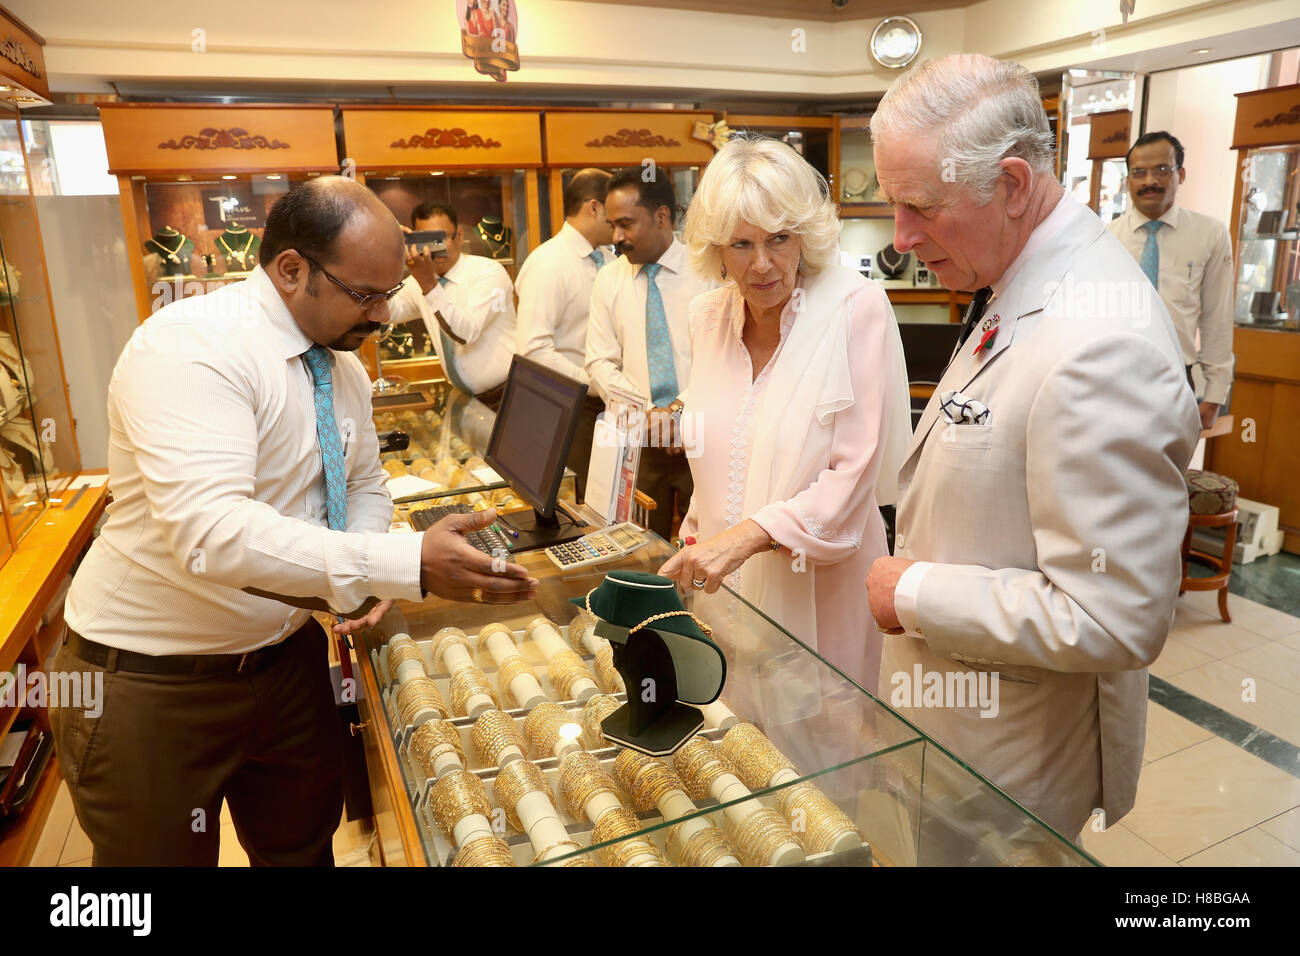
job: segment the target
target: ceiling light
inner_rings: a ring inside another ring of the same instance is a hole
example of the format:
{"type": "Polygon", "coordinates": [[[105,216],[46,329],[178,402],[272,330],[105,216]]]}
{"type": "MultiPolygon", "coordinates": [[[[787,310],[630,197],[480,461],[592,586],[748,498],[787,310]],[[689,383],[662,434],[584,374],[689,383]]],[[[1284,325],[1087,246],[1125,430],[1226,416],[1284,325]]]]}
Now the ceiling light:
{"type": "Polygon", "coordinates": [[[238,178],[237,175],[231,174],[223,174],[222,177],[223,180],[234,180],[238,178]]]}
{"type": "Polygon", "coordinates": [[[1206,54],[1212,52],[1212,48],[1201,48],[1190,51],[1193,54],[1199,55],[1206,54]]]}

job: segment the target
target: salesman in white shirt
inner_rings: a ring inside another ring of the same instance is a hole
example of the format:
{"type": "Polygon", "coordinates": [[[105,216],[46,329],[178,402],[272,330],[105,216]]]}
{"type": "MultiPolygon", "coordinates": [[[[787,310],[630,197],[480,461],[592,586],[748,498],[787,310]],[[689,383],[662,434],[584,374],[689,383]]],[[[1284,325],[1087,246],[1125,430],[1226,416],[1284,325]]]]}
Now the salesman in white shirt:
{"type": "Polygon", "coordinates": [[[620,258],[599,272],[593,286],[586,349],[586,369],[598,394],[608,402],[612,385],[642,396],[650,410],[649,447],[642,449],[637,486],[657,502],[649,518],[650,529],[666,539],[671,536],[674,517],[688,509],[694,486],[675,422],[683,407],[678,394],[687,387],[691,369],[689,306],[694,297],[717,286],[717,281],[700,276],[691,269],[684,245],[673,236],[677,200],[670,180],[661,174],[646,181],[640,166],[615,173],[606,196],[606,215],[613,228],[613,241],[620,258]],[[654,445],[655,436],[673,437],[654,445]]]}
{"type": "Polygon", "coordinates": [[[70,707],[50,708],[58,758],[80,823],[94,845],[94,865],[216,865],[222,801],[228,803],[238,838],[254,865],[332,865],[331,839],[343,810],[338,727],[324,633],[305,607],[358,616],[334,628],[339,634],[376,623],[395,597],[419,601],[427,591],[452,600],[503,602],[523,599],[537,584],[517,565],[494,574],[493,559],[464,542],[464,533],[487,525],[491,514],[450,516],[422,534],[387,534],[393,511],[380,464],[366,372],[353,352],[388,320],[388,303],[401,281],[405,247],[395,218],[366,187],[339,176],[304,182],[277,201],[268,215],[257,268],[246,281],[166,306],[137,329],[117,362],[108,392],[110,482],[114,492],[106,524],[74,577],[66,602],[67,636],[51,670],[103,682],[102,715],[70,707]]]}
{"type": "Polygon", "coordinates": [[[1158,131],[1142,135],[1129,150],[1127,182],[1132,204],[1127,212],[1107,224],[1112,234],[1119,238],[1153,284],[1175,325],[1190,381],[1193,366],[1199,364],[1204,377],[1204,388],[1198,404],[1202,427],[1210,429],[1228,396],[1233,374],[1233,310],[1234,280],[1231,243],[1226,225],[1214,218],[1176,206],[1176,191],[1186,177],[1184,146],[1168,132],[1158,131]]]}
{"type": "MultiPolygon", "coordinates": [[[[585,348],[592,287],[600,268],[615,257],[608,247],[613,234],[605,212],[605,199],[612,173],[589,167],[575,173],[563,194],[565,221],[558,233],[530,253],[517,277],[518,309],[517,351],[577,381],[589,382],[585,367],[585,348]]],[[[596,418],[604,408],[600,397],[591,392],[577,427],[567,463],[577,475],[579,499],[583,499],[596,418]]]]}
{"type": "Polygon", "coordinates": [[[496,260],[463,253],[464,238],[456,211],[445,204],[420,205],[412,212],[412,225],[416,231],[443,231],[447,237],[445,255],[415,254],[408,250],[407,265],[425,300],[422,305],[413,301],[411,283],[396,304],[394,321],[407,322],[418,314],[423,317],[448,381],[458,390],[478,398],[494,410],[499,407],[515,347],[516,321],[513,285],[504,267],[496,260]]]}

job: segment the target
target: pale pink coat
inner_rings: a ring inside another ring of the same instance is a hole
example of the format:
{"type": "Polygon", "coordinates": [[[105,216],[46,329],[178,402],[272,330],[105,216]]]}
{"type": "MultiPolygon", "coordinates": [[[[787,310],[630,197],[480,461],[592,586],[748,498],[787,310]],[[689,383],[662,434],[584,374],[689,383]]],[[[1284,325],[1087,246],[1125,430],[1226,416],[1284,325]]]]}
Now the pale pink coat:
{"type": "MultiPolygon", "coordinates": [[[[774,539],[790,549],[800,549],[818,570],[805,599],[816,604],[817,652],[869,691],[876,691],[882,639],[869,612],[865,580],[873,560],[887,554],[885,530],[874,492],[883,456],[883,429],[900,414],[893,404],[907,394],[889,350],[897,335],[893,313],[883,288],[872,283],[853,294],[848,333],[854,403],[834,417],[831,455],[810,487],[786,500],[774,501],[750,515],[741,514],[754,433],[765,425],[751,416],[782,354],[784,344],[797,316],[789,303],[781,317],[781,345],[756,381],[749,355],[738,334],[742,295],[735,289],[728,306],[732,319],[692,329],[692,373],[686,414],[699,417],[701,455],[690,461],[695,493],[680,532],[703,541],[751,517],[774,539]]],[[[788,555],[758,554],[749,561],[790,560],[788,555]]],[[[725,582],[735,590],[741,572],[734,572],[725,582]]]]}

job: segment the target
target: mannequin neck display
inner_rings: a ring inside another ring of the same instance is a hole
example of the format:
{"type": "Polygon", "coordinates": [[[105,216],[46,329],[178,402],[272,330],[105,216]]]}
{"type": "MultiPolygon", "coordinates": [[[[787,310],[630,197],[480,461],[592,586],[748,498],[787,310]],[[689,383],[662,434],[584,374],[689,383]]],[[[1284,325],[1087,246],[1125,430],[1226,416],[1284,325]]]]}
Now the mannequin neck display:
{"type": "Polygon", "coordinates": [[[244,226],[232,223],[216,240],[217,249],[225,257],[228,271],[250,271],[256,264],[261,240],[244,226]]]}
{"type": "Polygon", "coordinates": [[[160,257],[162,270],[165,274],[182,275],[188,273],[189,257],[194,250],[194,243],[171,226],[164,226],[145,242],[146,248],[160,257]]]}
{"type": "Polygon", "coordinates": [[[500,216],[484,216],[477,225],[477,231],[492,258],[497,259],[509,257],[512,233],[509,227],[505,225],[500,216]]]}

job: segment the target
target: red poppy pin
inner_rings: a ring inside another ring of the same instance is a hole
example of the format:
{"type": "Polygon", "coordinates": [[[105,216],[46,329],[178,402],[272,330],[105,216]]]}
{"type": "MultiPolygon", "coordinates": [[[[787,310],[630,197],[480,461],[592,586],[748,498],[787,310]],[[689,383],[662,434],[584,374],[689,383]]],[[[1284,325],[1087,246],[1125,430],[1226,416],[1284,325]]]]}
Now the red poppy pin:
{"type": "Polygon", "coordinates": [[[998,326],[1000,318],[999,314],[995,314],[982,323],[982,337],[975,349],[974,354],[978,355],[994,337],[998,330],[998,326]]]}

